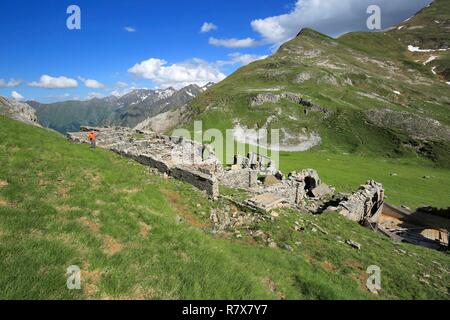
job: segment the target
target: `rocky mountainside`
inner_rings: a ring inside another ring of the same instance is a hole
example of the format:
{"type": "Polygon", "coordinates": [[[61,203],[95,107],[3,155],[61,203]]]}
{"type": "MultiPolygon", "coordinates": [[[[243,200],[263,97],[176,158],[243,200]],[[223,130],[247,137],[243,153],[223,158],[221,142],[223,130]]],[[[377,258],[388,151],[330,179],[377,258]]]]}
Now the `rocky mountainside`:
{"type": "Polygon", "coordinates": [[[140,89],[134,90],[120,97],[110,96],[103,98],[96,98],[84,101],[67,101],[48,104],[44,104],[34,101],[27,102],[36,110],[40,122],[42,126],[51,128],[63,133],[71,131],[77,131],[81,125],[113,125],[129,127],[133,127],[148,118],[184,105],[198,95],[207,89],[211,84],[207,84],[204,88],[196,85],[191,85],[178,90],[172,88],[152,90],[144,89],[140,89]]]}
{"type": "Polygon", "coordinates": [[[36,111],[32,107],[25,103],[19,102],[14,100],[10,100],[4,97],[0,96],[0,115],[6,116],[13,119],[32,125],[39,126],[37,120],[36,111]]]}
{"type": "Polygon", "coordinates": [[[203,92],[202,88],[196,85],[190,85],[177,91],[171,87],[164,90],[140,90],[134,91],[122,97],[117,100],[118,108],[110,115],[101,123],[109,125],[113,124],[128,127],[133,127],[148,118],[184,105],[198,95],[203,92]]]}
{"type": "MultiPolygon", "coordinates": [[[[189,103],[190,120],[202,119],[204,128],[234,129],[237,137],[247,129],[262,128],[281,128],[282,151],[299,151],[311,148],[341,152],[393,157],[420,154],[444,165],[450,164],[450,141],[447,134],[440,135],[433,133],[437,126],[440,132],[448,132],[450,124],[450,81],[448,77],[450,62],[450,40],[448,36],[450,25],[450,1],[437,0],[429,6],[394,28],[380,32],[353,32],[334,39],[310,29],[303,29],[297,37],[281,46],[275,54],[266,59],[257,61],[242,68],[189,103]],[[430,127],[424,123],[434,123],[430,127]],[[414,134],[418,129],[422,134],[414,134]],[[400,118],[402,122],[393,121],[400,118]]],[[[192,130],[192,121],[186,121],[183,125],[192,130]]]]}

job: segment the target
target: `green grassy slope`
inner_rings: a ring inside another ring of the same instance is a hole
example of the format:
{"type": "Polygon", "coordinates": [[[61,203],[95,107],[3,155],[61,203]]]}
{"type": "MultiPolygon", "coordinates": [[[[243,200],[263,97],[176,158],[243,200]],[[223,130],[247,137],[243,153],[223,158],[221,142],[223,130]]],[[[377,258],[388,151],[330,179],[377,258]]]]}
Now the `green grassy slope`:
{"type": "Polygon", "coordinates": [[[281,248],[287,243],[294,248],[292,252],[281,249],[272,249],[258,243],[244,235],[241,240],[229,235],[219,236],[212,234],[208,215],[210,208],[227,206],[220,202],[212,203],[192,186],[148,172],[147,168],[107,151],[70,143],[57,134],[0,117],[0,299],[112,299],[201,299],[363,299],[367,298],[398,299],[427,298],[449,299],[449,254],[404,244],[396,244],[332,213],[316,217],[283,210],[273,223],[265,223],[255,227],[271,232],[274,240],[281,248]],[[371,265],[379,265],[382,271],[382,291],[378,297],[368,293],[364,286],[367,276],[365,269],[371,265]],[[66,267],[77,264],[82,270],[82,291],[66,290],[66,267]],[[293,220],[318,223],[330,233],[326,236],[307,227],[303,234],[292,230],[293,220]],[[338,241],[339,237],[362,243],[362,250],[358,251],[338,241]]]}
{"type": "Polygon", "coordinates": [[[240,69],[193,101],[190,106],[195,119],[203,120],[205,128],[217,128],[222,130],[233,127],[233,123],[237,121],[250,128],[263,126],[269,118],[273,119],[268,128],[286,129],[291,134],[304,130],[318,132],[322,138],[320,149],[340,153],[344,152],[358,155],[394,158],[410,157],[417,154],[432,160],[439,166],[450,167],[450,141],[444,137],[420,139],[400,126],[384,126],[374,121],[366,111],[374,109],[390,109],[398,113],[408,112],[417,118],[408,125],[432,135],[434,128],[420,128],[423,117],[436,120],[446,127],[450,126],[450,86],[445,83],[449,59],[448,52],[415,53],[408,51],[408,44],[425,49],[438,49],[448,47],[448,23],[450,16],[450,2],[437,0],[431,6],[423,10],[410,20],[391,30],[374,33],[354,32],[335,39],[306,28],[294,39],[281,46],[273,56],[250,64],[240,69]],[[312,112],[305,114],[305,107],[286,100],[275,103],[267,103],[260,106],[251,106],[250,101],[257,93],[274,93],[291,92],[299,94],[304,98],[331,111],[331,116],[312,112]],[[435,60],[423,65],[434,54],[435,60]]]}

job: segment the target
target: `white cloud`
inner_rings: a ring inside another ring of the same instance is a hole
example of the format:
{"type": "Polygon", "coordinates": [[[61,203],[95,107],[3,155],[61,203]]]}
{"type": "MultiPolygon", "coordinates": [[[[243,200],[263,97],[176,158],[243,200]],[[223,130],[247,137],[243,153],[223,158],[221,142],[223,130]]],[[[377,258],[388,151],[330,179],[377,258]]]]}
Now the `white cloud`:
{"type": "Polygon", "coordinates": [[[69,78],[62,76],[58,77],[54,77],[47,75],[42,75],[39,81],[37,82],[33,82],[29,83],[29,86],[33,87],[48,88],[53,89],[58,88],[74,88],[78,87],[78,82],[74,79],[69,78]]]}
{"type": "Polygon", "coordinates": [[[237,53],[232,53],[228,55],[231,59],[227,61],[218,61],[217,63],[220,65],[235,65],[240,64],[238,65],[244,66],[258,60],[264,59],[268,57],[267,55],[244,54],[243,54],[236,52],[237,53]]]}
{"type": "Polygon", "coordinates": [[[204,22],[201,28],[201,33],[207,33],[213,30],[217,30],[218,28],[214,23],[204,22]]]}
{"type": "Polygon", "coordinates": [[[117,97],[120,97],[125,95],[129,93],[134,90],[143,89],[149,89],[145,87],[131,86],[131,87],[114,90],[110,92],[110,95],[117,97]]]}
{"type": "Polygon", "coordinates": [[[250,38],[240,39],[233,38],[227,39],[219,39],[212,37],[209,40],[209,44],[216,46],[221,46],[229,48],[244,48],[251,47],[259,45],[259,42],[254,39],[250,38]]]}
{"type": "Polygon", "coordinates": [[[122,82],[123,81],[119,81],[115,83],[115,86],[119,88],[124,88],[129,86],[128,83],[122,82]]]}
{"type": "Polygon", "coordinates": [[[87,79],[80,77],[79,76],[79,80],[82,81],[87,88],[98,89],[106,88],[105,87],[105,85],[98,81],[93,79],[87,79]]]}
{"type": "Polygon", "coordinates": [[[262,36],[264,42],[272,44],[279,45],[296,36],[302,28],[308,27],[323,33],[333,36],[337,36],[350,31],[354,31],[358,30],[367,31],[366,21],[369,16],[366,11],[369,5],[375,4],[380,6],[382,14],[382,26],[387,27],[400,22],[405,18],[416,12],[425,5],[431,2],[431,0],[418,0],[414,1],[406,0],[398,0],[394,1],[390,0],[297,0],[294,9],[290,12],[286,14],[253,20],[251,23],[252,28],[262,36]]]}
{"type": "Polygon", "coordinates": [[[88,94],[87,98],[90,99],[97,98],[99,99],[104,97],[104,95],[100,93],[94,92],[92,92],[88,94]]]}
{"type": "Polygon", "coordinates": [[[15,87],[19,86],[22,82],[23,81],[12,79],[7,80],[3,79],[0,79],[0,87],[15,87]]]}
{"type": "Polygon", "coordinates": [[[110,92],[111,95],[117,97],[121,97],[123,95],[122,92],[121,92],[118,90],[114,90],[110,92]]]}
{"type": "Polygon", "coordinates": [[[11,97],[15,100],[19,101],[20,100],[24,100],[24,97],[22,95],[15,91],[12,91],[11,93],[11,97]]]}
{"type": "Polygon", "coordinates": [[[151,58],[135,65],[127,71],[128,72],[153,81],[158,87],[163,88],[171,86],[177,89],[181,88],[190,84],[195,84],[202,86],[210,82],[218,82],[224,79],[225,75],[221,72],[215,64],[211,64],[201,59],[195,59],[185,62],[168,65],[168,62],[161,59],[151,58]]]}
{"type": "Polygon", "coordinates": [[[133,27],[128,26],[124,27],[125,31],[132,33],[137,31],[136,30],[134,27],[133,27]]]}

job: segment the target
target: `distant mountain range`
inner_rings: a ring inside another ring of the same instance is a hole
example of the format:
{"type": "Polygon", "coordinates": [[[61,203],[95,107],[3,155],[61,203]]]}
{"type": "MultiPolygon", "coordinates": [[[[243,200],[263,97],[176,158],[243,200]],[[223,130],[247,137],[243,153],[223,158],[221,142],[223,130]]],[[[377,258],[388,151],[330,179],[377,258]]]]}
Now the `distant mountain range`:
{"type": "Polygon", "coordinates": [[[209,83],[202,87],[195,85],[190,85],[178,90],[171,87],[164,89],[151,90],[147,89],[140,89],[134,90],[120,97],[114,96],[110,96],[103,98],[95,98],[83,101],[74,100],[45,104],[34,101],[27,101],[27,104],[36,110],[38,120],[41,125],[55,130],[64,133],[71,131],[77,131],[81,125],[90,125],[95,126],[112,125],[130,127],[134,127],[148,118],[175,109],[184,105],[197,96],[208,89],[213,83],[209,83]]]}

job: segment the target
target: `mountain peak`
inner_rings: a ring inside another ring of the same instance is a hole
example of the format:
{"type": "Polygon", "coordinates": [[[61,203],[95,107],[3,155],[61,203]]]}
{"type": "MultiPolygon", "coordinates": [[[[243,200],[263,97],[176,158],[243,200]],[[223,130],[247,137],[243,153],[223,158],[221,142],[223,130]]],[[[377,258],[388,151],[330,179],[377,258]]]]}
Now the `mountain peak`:
{"type": "Polygon", "coordinates": [[[304,28],[300,30],[301,31],[297,34],[296,38],[305,37],[315,37],[332,39],[332,37],[330,37],[313,29],[309,28],[304,28]]]}

